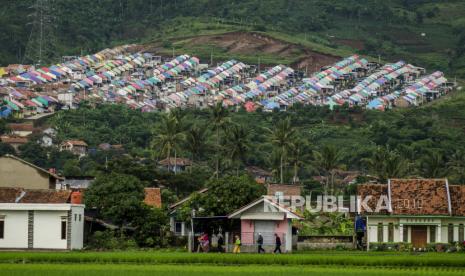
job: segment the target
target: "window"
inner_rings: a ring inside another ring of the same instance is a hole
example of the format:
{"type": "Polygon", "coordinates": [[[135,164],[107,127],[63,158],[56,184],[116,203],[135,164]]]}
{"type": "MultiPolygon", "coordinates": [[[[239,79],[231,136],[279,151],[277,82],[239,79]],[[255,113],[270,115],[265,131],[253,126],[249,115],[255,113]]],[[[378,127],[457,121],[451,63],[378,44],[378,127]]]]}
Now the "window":
{"type": "Polygon", "coordinates": [[[181,233],[182,231],[182,222],[176,222],[175,225],[175,233],[181,233]]]}
{"type": "Polygon", "coordinates": [[[62,218],[61,223],[61,238],[62,240],[66,240],[67,236],[67,223],[66,218],[62,218]]]}
{"type": "Polygon", "coordinates": [[[378,223],[377,236],[377,241],[379,242],[383,242],[383,225],[382,223],[378,223]]]}
{"type": "Polygon", "coordinates": [[[79,221],[83,220],[82,219],[82,215],[80,213],[79,215],[79,221]]]}
{"type": "Polygon", "coordinates": [[[464,224],[459,224],[458,235],[459,233],[458,241],[461,243],[463,243],[464,239],[464,224]]]}
{"type": "Polygon", "coordinates": [[[448,227],[448,242],[451,243],[454,241],[453,233],[454,231],[453,232],[454,228],[453,230],[453,224],[449,224],[448,227]]]}
{"type": "Polygon", "coordinates": [[[74,221],[77,221],[77,214],[74,214],[74,221]]]}
{"type": "Polygon", "coordinates": [[[388,242],[394,242],[394,225],[393,223],[389,223],[388,228],[388,242]]]}
{"type": "Polygon", "coordinates": [[[0,222],[0,239],[4,239],[4,227],[5,223],[3,219],[1,219],[0,222]]]}
{"type": "Polygon", "coordinates": [[[429,227],[430,233],[430,243],[435,243],[436,241],[436,226],[432,225],[429,227]]]}
{"type": "Polygon", "coordinates": [[[406,243],[408,242],[408,226],[405,225],[403,228],[403,242],[406,243]]]}

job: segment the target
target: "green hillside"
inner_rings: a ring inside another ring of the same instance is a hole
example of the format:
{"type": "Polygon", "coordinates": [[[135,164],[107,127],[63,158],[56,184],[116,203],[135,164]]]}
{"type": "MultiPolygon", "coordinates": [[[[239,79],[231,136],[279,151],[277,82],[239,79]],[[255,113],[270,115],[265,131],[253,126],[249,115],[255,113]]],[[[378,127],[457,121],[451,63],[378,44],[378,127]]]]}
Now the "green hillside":
{"type": "MultiPolygon", "coordinates": [[[[87,0],[79,1],[59,0],[50,2],[50,21],[46,41],[46,61],[52,61],[65,54],[90,53],[107,46],[128,42],[158,42],[161,50],[171,54],[173,46],[177,52],[188,48],[203,57],[221,53],[222,49],[199,45],[193,48],[181,41],[187,37],[236,31],[256,31],[296,43],[315,51],[336,55],[343,55],[356,52],[390,61],[401,59],[431,68],[443,70],[453,76],[465,77],[465,2],[457,0],[444,1],[426,0],[395,0],[391,1],[371,0],[362,2],[353,0],[317,0],[313,1],[297,0],[245,0],[241,1],[209,0],[176,0],[172,1],[154,0],[87,0]],[[176,43],[171,42],[176,38],[176,43]]],[[[0,65],[29,61],[25,54],[29,40],[33,46],[37,42],[38,32],[33,29],[34,23],[33,8],[34,0],[3,1],[0,16],[0,65]]],[[[295,57],[276,61],[291,64],[295,57]]],[[[250,54],[237,53],[238,57],[247,59],[250,54]]],[[[264,55],[264,59],[271,58],[264,55]]]]}

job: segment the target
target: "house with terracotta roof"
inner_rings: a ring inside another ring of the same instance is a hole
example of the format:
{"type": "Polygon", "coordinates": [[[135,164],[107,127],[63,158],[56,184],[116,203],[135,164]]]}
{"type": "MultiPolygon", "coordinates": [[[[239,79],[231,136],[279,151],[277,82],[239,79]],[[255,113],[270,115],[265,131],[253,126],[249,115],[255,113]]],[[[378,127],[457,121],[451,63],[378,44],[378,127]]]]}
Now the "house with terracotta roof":
{"type": "Polygon", "coordinates": [[[366,237],[368,249],[380,243],[407,243],[417,250],[425,249],[428,244],[449,243],[463,242],[465,238],[464,228],[465,222],[465,186],[450,185],[447,179],[390,179],[387,184],[366,184],[358,186],[358,195],[360,199],[358,206],[358,212],[366,218],[366,237]]]}
{"type": "Polygon", "coordinates": [[[272,181],[273,176],[271,172],[255,166],[249,166],[244,169],[248,172],[246,173],[250,174],[254,178],[256,182],[261,184],[268,183],[271,181],[272,181]]]}
{"type": "Polygon", "coordinates": [[[79,196],[74,196],[71,191],[46,190],[42,189],[0,188],[0,249],[31,250],[41,249],[54,250],[61,250],[82,249],[83,245],[84,221],[84,205],[81,204],[79,196]]]}
{"type": "Polygon", "coordinates": [[[0,187],[7,187],[31,189],[56,189],[58,182],[64,179],[53,172],[37,166],[20,158],[13,155],[8,154],[0,157],[0,187]]]}
{"type": "Polygon", "coordinates": [[[82,157],[87,155],[88,146],[86,142],[81,140],[67,140],[63,142],[62,142],[60,146],[60,151],[69,151],[78,156],[82,157]]]}
{"type": "Polygon", "coordinates": [[[160,161],[159,160],[159,165],[166,169],[174,172],[178,172],[185,171],[188,167],[192,166],[192,162],[190,159],[186,158],[167,158],[160,161]]]}
{"type": "Polygon", "coordinates": [[[35,129],[32,123],[11,123],[9,124],[8,125],[8,129],[9,128],[12,134],[21,137],[26,137],[30,135],[34,132],[35,129]]]}
{"type": "Polygon", "coordinates": [[[11,145],[16,151],[17,152],[19,151],[19,147],[22,145],[26,144],[30,141],[29,140],[27,137],[23,137],[14,135],[4,135],[0,136],[0,141],[3,143],[11,145]]]}

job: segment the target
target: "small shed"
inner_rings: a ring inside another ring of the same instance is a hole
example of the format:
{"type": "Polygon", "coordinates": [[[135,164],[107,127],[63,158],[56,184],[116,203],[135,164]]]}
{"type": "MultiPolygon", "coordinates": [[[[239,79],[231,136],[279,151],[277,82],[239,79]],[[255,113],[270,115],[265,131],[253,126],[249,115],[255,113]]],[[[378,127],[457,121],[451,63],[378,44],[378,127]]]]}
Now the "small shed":
{"type": "Polygon", "coordinates": [[[292,219],[302,220],[302,217],[288,208],[274,201],[269,197],[264,196],[237,210],[227,217],[231,219],[241,219],[241,231],[240,235],[242,246],[242,250],[245,252],[253,252],[256,250],[258,235],[261,234],[264,240],[264,248],[268,251],[275,246],[275,233],[280,237],[285,252],[292,252],[292,238],[293,234],[292,227],[292,219]]]}

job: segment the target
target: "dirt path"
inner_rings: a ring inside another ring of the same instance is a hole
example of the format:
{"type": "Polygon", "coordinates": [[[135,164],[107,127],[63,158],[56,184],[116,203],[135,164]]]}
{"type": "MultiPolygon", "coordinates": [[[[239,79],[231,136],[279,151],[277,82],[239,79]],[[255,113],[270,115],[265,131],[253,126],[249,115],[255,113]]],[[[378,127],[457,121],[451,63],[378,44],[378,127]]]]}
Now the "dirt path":
{"type": "MultiPolygon", "coordinates": [[[[270,55],[276,55],[283,58],[295,59],[296,60],[291,66],[298,69],[303,69],[307,68],[310,71],[314,71],[319,68],[333,63],[340,59],[340,57],[317,52],[299,45],[291,43],[258,33],[252,32],[231,32],[217,35],[202,35],[189,38],[183,38],[178,40],[187,41],[183,47],[207,45],[213,45],[218,47],[224,49],[226,53],[246,55],[252,55],[260,53],[270,55]]],[[[155,43],[146,48],[152,50],[159,50],[161,45],[159,43],[155,43]]]]}

